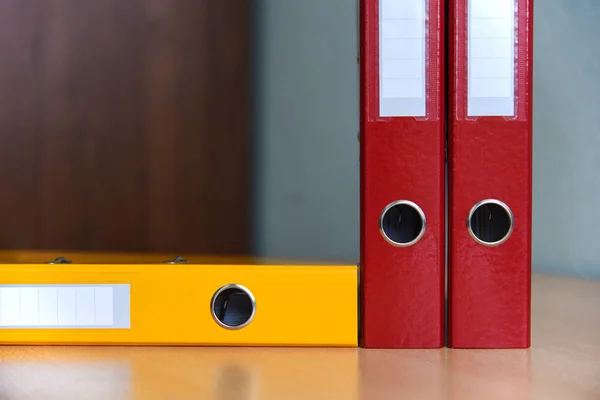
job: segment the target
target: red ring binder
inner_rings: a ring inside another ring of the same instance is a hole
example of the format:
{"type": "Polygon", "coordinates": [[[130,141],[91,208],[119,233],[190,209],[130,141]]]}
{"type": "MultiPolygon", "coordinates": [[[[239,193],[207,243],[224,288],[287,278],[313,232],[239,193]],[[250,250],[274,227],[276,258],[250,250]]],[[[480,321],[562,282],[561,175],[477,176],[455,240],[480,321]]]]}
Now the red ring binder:
{"type": "Polygon", "coordinates": [[[449,133],[449,346],[457,348],[525,348],[530,346],[532,159],[532,61],[533,49],[532,0],[451,0],[450,7],[449,84],[450,88],[449,133]],[[494,207],[474,215],[476,207],[486,201],[494,207]]]}
{"type": "Polygon", "coordinates": [[[444,165],[445,161],[444,98],[444,3],[440,0],[360,0],[361,12],[360,58],[361,82],[361,289],[361,345],[368,348],[438,348],[444,345],[444,257],[445,252],[444,217],[444,165]],[[398,202],[415,205],[416,215],[408,209],[394,211],[403,219],[395,222],[396,241],[382,233],[381,218],[385,209],[398,202]]]}

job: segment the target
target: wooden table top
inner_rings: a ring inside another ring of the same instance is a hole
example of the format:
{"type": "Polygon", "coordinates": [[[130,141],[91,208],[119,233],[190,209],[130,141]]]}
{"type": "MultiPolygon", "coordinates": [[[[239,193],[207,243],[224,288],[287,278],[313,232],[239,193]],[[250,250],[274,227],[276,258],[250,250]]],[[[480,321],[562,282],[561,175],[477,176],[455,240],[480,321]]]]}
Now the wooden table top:
{"type": "Polygon", "coordinates": [[[533,278],[533,347],[528,350],[396,350],[267,348],[184,348],[102,347],[0,347],[0,399],[177,399],[241,399],[246,400],[269,399],[340,399],[445,399],[476,400],[505,399],[600,399],[600,282],[540,275],[533,278]]]}

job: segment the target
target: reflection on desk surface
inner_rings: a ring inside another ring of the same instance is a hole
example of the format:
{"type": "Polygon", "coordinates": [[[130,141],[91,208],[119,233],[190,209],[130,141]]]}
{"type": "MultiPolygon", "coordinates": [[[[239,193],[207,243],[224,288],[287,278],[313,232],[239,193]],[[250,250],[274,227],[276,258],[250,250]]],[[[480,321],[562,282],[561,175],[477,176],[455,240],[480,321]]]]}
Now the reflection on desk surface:
{"type": "Polygon", "coordinates": [[[247,400],[270,399],[358,399],[358,349],[247,348],[119,347],[0,347],[0,358],[4,360],[0,367],[0,398],[12,398],[101,399],[242,399],[247,400]]]}

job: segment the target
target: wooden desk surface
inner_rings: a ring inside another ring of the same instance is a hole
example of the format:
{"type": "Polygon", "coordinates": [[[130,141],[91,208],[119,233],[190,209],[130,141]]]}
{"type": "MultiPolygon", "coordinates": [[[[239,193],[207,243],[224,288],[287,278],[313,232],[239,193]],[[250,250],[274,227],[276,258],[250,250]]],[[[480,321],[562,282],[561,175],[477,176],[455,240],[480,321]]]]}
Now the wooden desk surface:
{"type": "Polygon", "coordinates": [[[533,347],[529,350],[366,350],[362,349],[190,348],[0,347],[0,399],[177,399],[241,399],[246,400],[269,399],[340,399],[445,399],[450,400],[531,399],[600,399],[600,282],[535,275],[533,298],[533,347]]]}

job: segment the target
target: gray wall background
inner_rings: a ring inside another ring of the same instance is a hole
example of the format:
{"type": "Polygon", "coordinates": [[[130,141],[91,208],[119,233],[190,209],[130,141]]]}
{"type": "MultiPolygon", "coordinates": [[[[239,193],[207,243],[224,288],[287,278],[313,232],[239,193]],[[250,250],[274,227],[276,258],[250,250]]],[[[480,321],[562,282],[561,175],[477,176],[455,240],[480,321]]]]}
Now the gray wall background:
{"type": "Polygon", "coordinates": [[[545,0],[535,2],[534,23],[534,188],[533,259],[536,269],[583,276],[600,276],[600,44],[598,40],[600,36],[600,0],[545,0]]]}
{"type": "MultiPolygon", "coordinates": [[[[358,126],[358,67],[356,63],[358,40],[358,10],[355,0],[257,0],[258,39],[257,44],[257,172],[256,211],[257,215],[256,248],[258,253],[265,256],[337,259],[355,262],[359,259],[359,152],[357,140],[358,126]]],[[[545,0],[535,2],[534,23],[534,168],[533,257],[534,269],[565,274],[600,277],[600,116],[600,0],[545,0]]]]}

